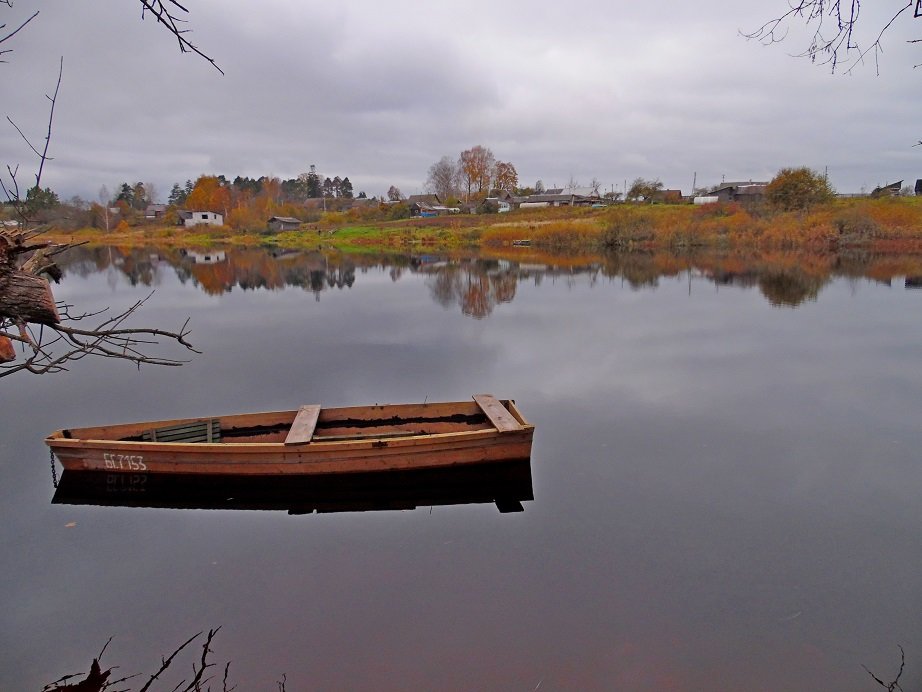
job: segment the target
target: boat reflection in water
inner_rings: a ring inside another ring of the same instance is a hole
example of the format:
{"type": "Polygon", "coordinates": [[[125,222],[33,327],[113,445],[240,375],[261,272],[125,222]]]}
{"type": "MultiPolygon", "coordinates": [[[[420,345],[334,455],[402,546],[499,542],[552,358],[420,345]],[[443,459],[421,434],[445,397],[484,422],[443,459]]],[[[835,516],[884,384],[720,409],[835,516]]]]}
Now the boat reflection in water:
{"type": "Polygon", "coordinates": [[[317,475],[308,477],[253,477],[176,474],[116,473],[97,471],[64,471],[52,500],[57,504],[189,509],[262,510],[283,510],[293,514],[411,509],[440,505],[495,503],[501,513],[523,511],[522,502],[533,500],[530,458],[517,460],[465,465],[457,467],[383,472],[317,475]]]}

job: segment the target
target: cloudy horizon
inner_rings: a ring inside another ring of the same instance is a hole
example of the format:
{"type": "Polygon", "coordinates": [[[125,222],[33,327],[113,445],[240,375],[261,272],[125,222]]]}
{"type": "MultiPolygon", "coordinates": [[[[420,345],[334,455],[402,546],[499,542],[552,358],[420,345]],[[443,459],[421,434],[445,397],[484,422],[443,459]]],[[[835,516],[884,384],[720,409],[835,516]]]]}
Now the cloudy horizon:
{"type": "MultiPolygon", "coordinates": [[[[659,6],[592,2],[576,11],[542,2],[509,3],[499,13],[493,4],[476,0],[461,9],[397,1],[384,5],[361,2],[336,7],[271,0],[258,4],[189,2],[190,39],[223,68],[224,76],[198,56],[180,53],[175,40],[149,18],[141,22],[139,5],[125,0],[59,4],[45,0],[0,8],[0,22],[14,28],[37,8],[41,14],[6,45],[4,112],[38,145],[46,132],[48,99],[63,55],[63,78],[43,183],[67,198],[74,194],[93,201],[104,184],[112,193],[122,182],[153,182],[162,202],[173,185],[206,174],[295,177],[314,164],[322,175],[349,177],[356,191],[381,196],[394,184],[406,194],[424,191],[429,165],[480,143],[516,166],[522,187],[540,180],[548,187],[599,180],[605,189],[621,190],[636,177],[655,178],[682,192],[728,180],[769,180],[781,167],[805,165],[824,172],[838,192],[857,192],[902,179],[909,185],[922,176],[917,118],[919,90],[912,87],[922,50],[906,43],[922,23],[906,14],[886,34],[878,73],[873,58],[846,75],[792,56],[807,44],[807,34],[794,28],[784,43],[767,47],[741,37],[787,7],[783,2],[750,4],[711,0],[664,11],[659,6]]],[[[12,126],[0,127],[1,164],[18,166],[21,187],[32,183],[36,160],[12,126]]],[[[862,28],[871,40],[887,17],[887,7],[863,8],[862,28]]]]}

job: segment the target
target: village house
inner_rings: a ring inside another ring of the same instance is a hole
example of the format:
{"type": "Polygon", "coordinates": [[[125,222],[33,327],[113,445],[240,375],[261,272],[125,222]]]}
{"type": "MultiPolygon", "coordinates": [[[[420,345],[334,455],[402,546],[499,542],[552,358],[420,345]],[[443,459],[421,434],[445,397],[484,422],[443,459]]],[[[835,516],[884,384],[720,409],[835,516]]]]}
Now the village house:
{"type": "Polygon", "coordinates": [[[267,227],[270,232],[278,232],[294,230],[298,230],[301,225],[301,220],[292,217],[274,216],[267,220],[267,227]]]}
{"type": "Polygon", "coordinates": [[[155,204],[154,203],[147,205],[145,211],[145,219],[151,220],[163,218],[165,216],[167,209],[167,205],[163,204],[155,204]]]}
{"type": "Polygon", "coordinates": [[[564,206],[590,206],[598,201],[598,197],[594,198],[570,193],[543,193],[530,195],[522,202],[519,205],[520,208],[533,208],[553,206],[553,207],[564,206]]]}
{"type": "Polygon", "coordinates": [[[654,196],[654,200],[657,202],[671,204],[680,204],[683,200],[683,196],[681,190],[675,189],[664,189],[657,192],[654,196]]]}
{"type": "Polygon", "coordinates": [[[900,193],[902,188],[903,180],[900,180],[893,183],[883,186],[876,187],[869,195],[873,198],[898,196],[900,193]]]}
{"type": "Polygon", "coordinates": [[[405,201],[409,209],[410,217],[431,216],[436,216],[435,207],[442,206],[441,200],[437,194],[417,194],[415,195],[410,195],[405,201]]]}
{"type": "Polygon", "coordinates": [[[506,213],[512,210],[512,205],[508,200],[501,197],[489,197],[484,200],[484,203],[489,203],[495,205],[497,213],[506,213]]]}
{"type": "Polygon", "coordinates": [[[192,211],[178,210],[179,224],[185,227],[190,227],[201,224],[219,226],[223,225],[223,215],[217,213],[206,211],[192,211]]]}
{"type": "Polygon", "coordinates": [[[726,202],[755,203],[760,202],[764,197],[768,182],[757,182],[750,181],[746,182],[724,182],[707,193],[705,197],[716,197],[718,202],[726,202]]]}

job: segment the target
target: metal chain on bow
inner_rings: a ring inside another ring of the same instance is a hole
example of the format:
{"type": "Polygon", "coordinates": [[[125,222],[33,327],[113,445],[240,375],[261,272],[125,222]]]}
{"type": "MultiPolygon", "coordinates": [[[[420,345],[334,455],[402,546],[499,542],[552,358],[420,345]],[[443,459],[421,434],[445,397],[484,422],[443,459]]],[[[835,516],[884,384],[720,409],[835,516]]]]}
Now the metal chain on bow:
{"type": "Polygon", "coordinates": [[[56,489],[58,486],[58,480],[56,472],[55,459],[55,455],[53,450],[50,450],[50,460],[53,484],[56,489]]]}

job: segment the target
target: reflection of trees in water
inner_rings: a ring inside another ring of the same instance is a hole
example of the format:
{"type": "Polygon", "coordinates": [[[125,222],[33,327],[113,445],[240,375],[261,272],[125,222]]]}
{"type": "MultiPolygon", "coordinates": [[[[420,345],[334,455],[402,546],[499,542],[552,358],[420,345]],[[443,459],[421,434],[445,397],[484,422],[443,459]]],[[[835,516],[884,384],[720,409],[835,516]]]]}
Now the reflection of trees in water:
{"type": "Polygon", "coordinates": [[[291,286],[302,287],[318,295],[324,290],[349,288],[355,283],[355,264],[351,258],[340,256],[333,260],[319,252],[273,252],[263,249],[250,249],[204,252],[197,252],[174,249],[154,252],[148,249],[123,249],[103,247],[99,248],[76,248],[60,262],[64,271],[83,277],[102,271],[113,271],[127,278],[131,284],[149,286],[159,284],[164,269],[171,269],[181,283],[192,281],[207,294],[216,295],[230,291],[235,287],[245,290],[276,290],[291,286]]]}
{"type": "Polygon", "coordinates": [[[656,262],[653,254],[644,252],[635,252],[631,253],[613,253],[606,255],[602,271],[605,276],[612,278],[620,278],[627,281],[632,289],[655,288],[659,286],[659,279],[662,273],[656,262]]]}
{"type": "MultiPolygon", "coordinates": [[[[863,251],[820,254],[793,253],[759,254],[698,253],[685,255],[646,252],[614,253],[598,257],[562,258],[520,254],[516,260],[462,259],[434,255],[377,257],[366,255],[354,256],[316,251],[292,251],[255,248],[205,252],[97,247],[73,249],[59,262],[64,272],[83,277],[99,272],[108,272],[113,282],[122,275],[133,285],[155,286],[167,270],[173,271],[181,283],[192,282],[212,296],[237,288],[244,290],[278,290],[295,285],[313,293],[318,300],[324,291],[349,288],[356,282],[356,270],[381,269],[395,282],[407,275],[423,274],[432,299],[444,308],[459,307],[463,314],[478,318],[489,316],[498,304],[514,300],[519,282],[526,281],[540,287],[543,281],[565,281],[568,286],[584,282],[595,285],[599,278],[625,281],[634,290],[658,288],[661,277],[674,277],[686,273],[719,286],[730,285],[748,289],[757,287],[772,305],[795,306],[807,300],[815,300],[823,286],[836,275],[854,280],[868,279],[890,285],[892,277],[922,277],[922,256],[876,255],[863,251]]],[[[911,278],[904,285],[917,285],[911,278]]]]}
{"type": "Polygon", "coordinates": [[[462,264],[450,264],[429,268],[430,275],[426,282],[431,295],[436,302],[446,308],[459,304],[463,314],[478,318],[489,316],[497,304],[511,302],[515,296],[519,276],[510,266],[502,266],[497,262],[476,261],[462,264]]]}
{"type": "Polygon", "coordinates": [[[785,270],[774,272],[768,271],[761,274],[758,280],[760,290],[772,305],[796,307],[806,300],[816,300],[820,290],[827,281],[795,270],[785,270]]]}

